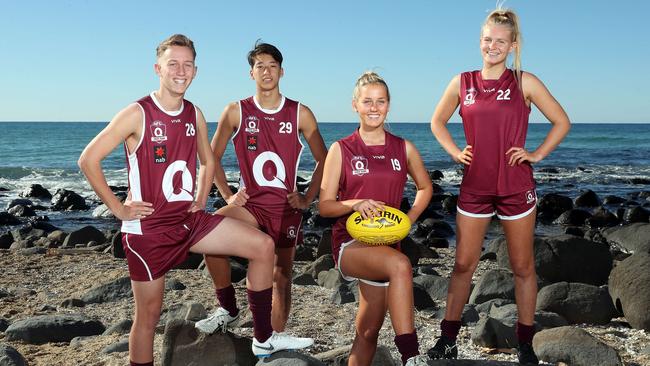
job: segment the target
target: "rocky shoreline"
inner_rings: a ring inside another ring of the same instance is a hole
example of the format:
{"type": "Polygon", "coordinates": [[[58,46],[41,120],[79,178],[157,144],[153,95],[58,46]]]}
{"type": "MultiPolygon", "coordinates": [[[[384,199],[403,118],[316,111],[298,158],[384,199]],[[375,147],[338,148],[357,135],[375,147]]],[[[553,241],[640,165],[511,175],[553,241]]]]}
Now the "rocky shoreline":
{"type": "MultiPolygon", "coordinates": [[[[117,231],[85,227],[66,233],[49,224],[43,215],[52,210],[93,210],[93,215],[113,220],[97,201],[88,203],[76,193],[59,189],[53,196],[37,184],[22,193],[23,200],[13,200],[0,215],[0,364],[21,365],[21,359],[30,365],[123,365],[128,363],[128,332],[133,303],[127,271],[117,231]],[[35,202],[51,200],[49,207],[35,202]]],[[[574,198],[552,193],[543,195],[538,202],[538,223],[552,226],[564,234],[536,237],[535,252],[539,286],[536,321],[539,331],[533,344],[541,359],[551,365],[561,361],[573,365],[650,365],[650,225],[648,215],[650,192],[640,191],[625,197],[601,197],[589,190],[574,198]]],[[[265,363],[342,365],[354,334],[356,283],[345,283],[331,265],[327,226],[331,223],[317,215],[315,206],[306,213],[306,242],[297,249],[293,296],[293,307],[288,329],[297,335],[314,337],[316,344],[297,360],[298,354],[280,354],[265,363]]],[[[234,334],[205,336],[192,331],[192,323],[214,309],[215,299],[210,280],[202,267],[200,256],[191,256],[182,266],[168,274],[163,313],[155,341],[156,364],[175,365],[252,364],[246,352],[252,333],[249,318],[234,334]]],[[[431,362],[431,365],[516,365],[512,352],[516,311],[513,304],[514,292],[504,239],[498,232],[487,245],[473,281],[474,288],[463,317],[459,354],[461,359],[478,361],[431,362]]],[[[454,248],[447,248],[454,235],[453,219],[456,197],[438,188],[432,203],[403,245],[414,266],[416,322],[422,352],[434,345],[443,311],[447,283],[454,261],[454,248]]],[[[380,335],[376,365],[392,365],[398,358],[392,339],[394,335],[387,318],[380,335]]],[[[233,260],[233,278],[242,279],[246,262],[233,260]]],[[[236,283],[239,304],[246,304],[243,281],[236,283]]],[[[122,196],[125,187],[113,187],[122,196]]],[[[217,198],[215,208],[224,203],[217,198]]]]}

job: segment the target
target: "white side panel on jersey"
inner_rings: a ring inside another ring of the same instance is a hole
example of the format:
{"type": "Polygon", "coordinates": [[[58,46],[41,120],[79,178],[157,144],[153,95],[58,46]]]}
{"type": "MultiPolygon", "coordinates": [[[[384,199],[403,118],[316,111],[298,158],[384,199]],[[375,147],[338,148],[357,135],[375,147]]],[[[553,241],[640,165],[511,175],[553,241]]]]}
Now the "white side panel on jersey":
{"type": "MultiPolygon", "coordinates": [[[[140,175],[137,154],[133,153],[128,156],[129,164],[129,172],[128,179],[130,192],[132,201],[142,201],[142,193],[140,175]]],[[[142,235],[141,223],[139,219],[122,221],[121,232],[142,235]]]]}
{"type": "Polygon", "coordinates": [[[169,111],[165,110],[161,104],[160,104],[155,96],[155,92],[151,92],[150,96],[154,102],[157,107],[163,112],[168,115],[174,117],[179,115],[183,112],[184,108],[184,102],[181,103],[181,106],[179,110],[175,111],[169,111]]]}
{"type": "Polygon", "coordinates": [[[149,267],[146,262],[141,256],[141,255],[134,250],[133,249],[130,245],[128,238],[128,234],[126,234],[125,237],[128,249],[136,255],[142,262],[146,270],[150,281],[153,281],[153,278],[151,273],[149,267]]]}
{"type": "Polygon", "coordinates": [[[298,169],[300,163],[301,157],[303,151],[305,146],[302,141],[300,137],[300,108],[301,104],[299,102],[297,105],[296,129],[296,137],[301,147],[297,157],[296,162],[294,180],[294,184],[293,184],[295,191],[298,191],[297,183],[298,169]]]}
{"type": "Polygon", "coordinates": [[[240,118],[239,119],[239,123],[237,129],[233,135],[232,134],[231,140],[233,143],[234,145],[234,140],[238,134],[241,128],[243,117],[242,110],[241,101],[238,101],[239,111],[240,118]]]}
{"type": "Polygon", "coordinates": [[[145,133],[146,117],[145,112],[142,106],[138,103],[136,103],[142,112],[142,121],[141,125],[140,138],[138,142],[138,143],[133,150],[134,151],[130,151],[126,142],[125,140],[124,144],[129,157],[132,155],[135,155],[138,149],[141,145],[144,138],[145,133]]]}

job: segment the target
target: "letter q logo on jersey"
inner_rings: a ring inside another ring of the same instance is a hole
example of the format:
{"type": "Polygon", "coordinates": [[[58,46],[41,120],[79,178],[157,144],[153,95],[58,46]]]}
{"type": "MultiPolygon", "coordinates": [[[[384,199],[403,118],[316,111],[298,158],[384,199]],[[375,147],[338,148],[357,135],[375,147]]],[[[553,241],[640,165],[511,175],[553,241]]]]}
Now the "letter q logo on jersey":
{"type": "Polygon", "coordinates": [[[368,165],[368,161],[366,157],[360,156],[355,156],[351,159],[352,173],[354,175],[362,176],[369,173],[368,165]]]}
{"type": "Polygon", "coordinates": [[[249,133],[254,134],[259,132],[259,130],[257,127],[259,123],[259,119],[255,116],[250,116],[246,118],[244,122],[246,127],[245,126],[245,131],[249,133]]]}
{"type": "Polygon", "coordinates": [[[164,195],[168,202],[193,201],[193,196],[192,192],[194,185],[192,176],[187,167],[187,163],[182,160],[177,160],[170,164],[165,171],[162,180],[162,190],[164,195]],[[182,172],[181,181],[182,181],[182,185],[178,193],[175,192],[174,182],[174,177],[178,172],[182,172]]]}
{"type": "Polygon", "coordinates": [[[283,161],[279,155],[270,151],[265,151],[256,157],[253,163],[252,169],[254,178],[257,184],[262,187],[273,187],[288,190],[284,182],[286,178],[286,170],[283,161]],[[273,174],[272,170],[275,170],[275,174],[273,174]],[[272,166],[267,165],[272,163],[272,166]],[[265,174],[265,169],[267,174],[265,174]]]}
{"type": "Polygon", "coordinates": [[[159,143],[167,140],[166,131],[166,127],[164,123],[160,121],[154,121],[150,126],[150,131],[152,135],[151,140],[152,141],[156,143],[159,143]]]}

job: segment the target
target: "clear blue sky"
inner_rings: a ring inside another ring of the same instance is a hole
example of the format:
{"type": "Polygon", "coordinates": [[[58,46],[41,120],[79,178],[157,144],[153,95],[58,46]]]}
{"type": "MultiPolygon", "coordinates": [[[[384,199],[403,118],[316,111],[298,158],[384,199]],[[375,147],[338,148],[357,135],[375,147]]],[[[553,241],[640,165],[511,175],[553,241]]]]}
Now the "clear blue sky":
{"type": "MultiPolygon", "coordinates": [[[[482,67],[478,46],[480,25],[495,1],[376,0],[322,1],[92,1],[18,1],[3,1],[0,22],[4,87],[0,89],[0,121],[108,121],[121,108],[158,87],[158,80],[153,71],[156,45],[172,33],[184,33],[195,41],[199,72],[186,97],[201,107],[209,121],[216,121],[226,103],[251,95],[254,90],[245,56],[257,38],[279,46],[284,55],[285,75],[280,85],[283,94],[307,104],[321,122],[356,122],[350,106],[351,91],[357,76],[366,69],[375,69],[386,79],[392,91],[390,122],[428,122],[444,87],[455,73],[482,67]]],[[[509,0],[506,5],[516,10],[521,17],[523,36],[523,66],[541,79],[565,108],[573,122],[650,122],[649,21],[650,1],[610,1],[509,0]]],[[[531,122],[545,121],[539,112],[533,112],[531,122]]]]}

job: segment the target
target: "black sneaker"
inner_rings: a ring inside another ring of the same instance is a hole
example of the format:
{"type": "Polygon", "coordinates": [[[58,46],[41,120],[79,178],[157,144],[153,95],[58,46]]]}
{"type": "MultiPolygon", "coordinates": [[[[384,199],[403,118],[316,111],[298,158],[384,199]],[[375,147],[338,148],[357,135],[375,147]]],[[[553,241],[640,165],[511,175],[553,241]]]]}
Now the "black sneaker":
{"type": "Polygon", "coordinates": [[[531,344],[529,343],[521,343],[518,348],[518,352],[517,353],[519,364],[527,366],[530,365],[538,365],[539,361],[535,353],[531,344]]]}
{"type": "Polygon", "coordinates": [[[449,337],[441,336],[437,341],[433,348],[432,348],[427,351],[427,355],[432,359],[457,359],[458,355],[458,351],[457,346],[455,340],[451,340],[449,337]]]}

